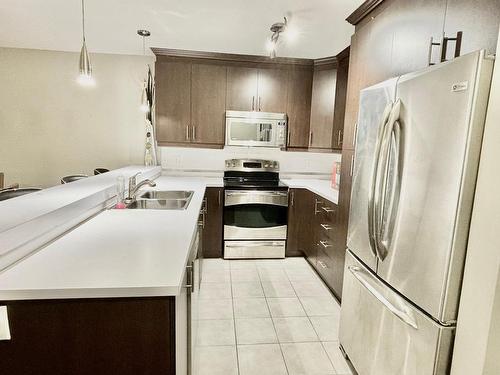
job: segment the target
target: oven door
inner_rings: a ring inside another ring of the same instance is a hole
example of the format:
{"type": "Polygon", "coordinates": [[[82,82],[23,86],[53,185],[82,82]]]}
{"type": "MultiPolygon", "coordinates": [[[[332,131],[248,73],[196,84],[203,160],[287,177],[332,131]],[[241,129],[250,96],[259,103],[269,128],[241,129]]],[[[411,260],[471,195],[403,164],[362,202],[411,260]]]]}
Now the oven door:
{"type": "Polygon", "coordinates": [[[236,118],[226,118],[226,145],[231,146],[249,146],[272,147],[281,147],[280,136],[278,126],[278,120],[270,119],[237,118],[236,118]]]}
{"type": "Polygon", "coordinates": [[[234,190],[225,191],[224,216],[224,240],[243,240],[264,239],[285,240],[287,231],[287,217],[288,195],[287,191],[234,190]]]}

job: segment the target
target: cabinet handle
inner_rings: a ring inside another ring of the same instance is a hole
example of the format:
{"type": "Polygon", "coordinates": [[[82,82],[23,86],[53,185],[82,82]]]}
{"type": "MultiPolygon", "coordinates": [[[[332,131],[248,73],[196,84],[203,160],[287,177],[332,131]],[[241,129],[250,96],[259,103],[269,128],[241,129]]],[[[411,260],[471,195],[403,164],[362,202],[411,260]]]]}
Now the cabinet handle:
{"type": "Polygon", "coordinates": [[[252,96],[252,111],[256,110],[255,109],[255,96],[252,96]]]}
{"type": "Polygon", "coordinates": [[[330,247],[333,246],[326,241],[320,241],[320,245],[324,248],[325,248],[325,249],[330,247]]]}
{"type": "Polygon", "coordinates": [[[259,95],[258,100],[258,111],[261,111],[261,98],[259,95]]]}
{"type": "Polygon", "coordinates": [[[335,212],[335,210],[329,207],[322,207],[322,210],[328,213],[335,212]]]}
{"type": "Polygon", "coordinates": [[[293,207],[294,205],[294,199],[295,191],[292,191],[290,194],[290,206],[293,207]]]}
{"type": "Polygon", "coordinates": [[[317,199],[315,199],[314,213],[315,215],[320,212],[318,209],[318,205],[321,204],[321,201],[317,199]]]}
{"type": "Polygon", "coordinates": [[[318,261],[318,264],[324,269],[328,268],[327,267],[324,262],[320,261],[318,261]]]}
{"type": "Polygon", "coordinates": [[[352,178],[353,174],[354,162],[354,155],[351,156],[350,166],[350,170],[349,174],[352,178]]]}
{"type": "Polygon", "coordinates": [[[7,306],[0,306],[0,341],[7,340],[11,340],[11,336],[8,318],[7,306]]]}
{"type": "Polygon", "coordinates": [[[342,136],[343,130],[339,130],[338,133],[337,142],[337,146],[341,146],[342,144],[342,136]]]}
{"type": "Polygon", "coordinates": [[[355,147],[357,134],[358,124],[358,122],[355,122],[353,132],[352,146],[355,147]]]}
{"type": "Polygon", "coordinates": [[[291,146],[290,145],[291,131],[288,131],[287,138],[287,146],[291,146]]]}
{"type": "Polygon", "coordinates": [[[188,275],[186,285],[184,286],[186,289],[190,289],[191,293],[194,292],[193,272],[193,271],[193,264],[186,266],[186,270],[188,275]]]}
{"type": "Polygon", "coordinates": [[[320,225],[324,230],[328,231],[332,229],[332,226],[328,224],[320,224],[320,225]]]}
{"type": "Polygon", "coordinates": [[[435,42],[433,37],[431,37],[430,40],[428,58],[428,66],[434,65],[436,64],[432,62],[433,47],[442,45],[440,44],[442,43],[435,42]]]}
{"type": "Polygon", "coordinates": [[[221,204],[221,191],[219,188],[218,193],[218,206],[222,205],[221,204]]]}
{"type": "Polygon", "coordinates": [[[455,47],[454,56],[455,58],[460,56],[461,45],[463,32],[459,31],[456,35],[455,37],[451,38],[445,36],[443,37],[441,55],[441,62],[443,62],[447,61],[446,58],[448,46],[448,42],[451,41],[455,41],[455,47]]]}
{"type": "Polygon", "coordinates": [[[186,141],[189,141],[190,139],[189,125],[186,125],[186,141]]]}
{"type": "Polygon", "coordinates": [[[195,141],[196,137],[195,132],[196,128],[195,125],[192,125],[192,141],[195,141]]]}
{"type": "Polygon", "coordinates": [[[312,146],[313,142],[313,133],[311,130],[310,135],[310,140],[309,145],[312,146]]]}

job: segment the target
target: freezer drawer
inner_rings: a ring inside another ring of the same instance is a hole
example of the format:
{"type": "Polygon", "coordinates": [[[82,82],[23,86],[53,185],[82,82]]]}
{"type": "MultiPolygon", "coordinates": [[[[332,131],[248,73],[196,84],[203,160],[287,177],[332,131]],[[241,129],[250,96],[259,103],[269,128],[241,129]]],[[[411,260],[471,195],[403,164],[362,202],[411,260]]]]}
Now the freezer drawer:
{"type": "Polygon", "coordinates": [[[450,362],[455,327],[443,327],[425,315],[388,287],[366,268],[348,251],[346,257],[339,337],[340,342],[359,375],[443,375],[448,373],[450,362]]]}

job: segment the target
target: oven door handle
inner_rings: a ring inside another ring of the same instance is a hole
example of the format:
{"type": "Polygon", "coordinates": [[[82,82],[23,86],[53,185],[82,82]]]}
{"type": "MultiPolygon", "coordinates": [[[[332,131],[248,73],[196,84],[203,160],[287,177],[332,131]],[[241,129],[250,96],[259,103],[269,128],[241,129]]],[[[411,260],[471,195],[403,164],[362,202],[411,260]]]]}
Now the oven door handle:
{"type": "Polygon", "coordinates": [[[260,192],[250,191],[252,192],[244,191],[236,191],[230,192],[226,191],[225,196],[225,206],[230,206],[246,204],[253,204],[272,205],[286,207],[288,206],[288,192],[266,192],[264,191],[260,192]]]}
{"type": "Polygon", "coordinates": [[[272,247],[279,246],[283,245],[283,241],[279,242],[269,242],[267,241],[259,242],[251,241],[253,242],[249,242],[242,245],[241,243],[237,244],[231,244],[226,242],[224,246],[228,248],[235,247],[272,247]]]}

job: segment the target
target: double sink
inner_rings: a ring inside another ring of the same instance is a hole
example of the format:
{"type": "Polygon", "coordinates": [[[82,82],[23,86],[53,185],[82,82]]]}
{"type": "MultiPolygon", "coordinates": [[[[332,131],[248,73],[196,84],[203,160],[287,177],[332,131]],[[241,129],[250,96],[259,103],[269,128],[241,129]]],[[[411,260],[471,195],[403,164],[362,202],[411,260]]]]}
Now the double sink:
{"type": "Polygon", "coordinates": [[[142,209],[165,210],[183,210],[187,208],[194,193],[193,191],[177,191],[179,190],[163,191],[149,190],[138,194],[135,200],[127,205],[127,209],[142,209]]]}

